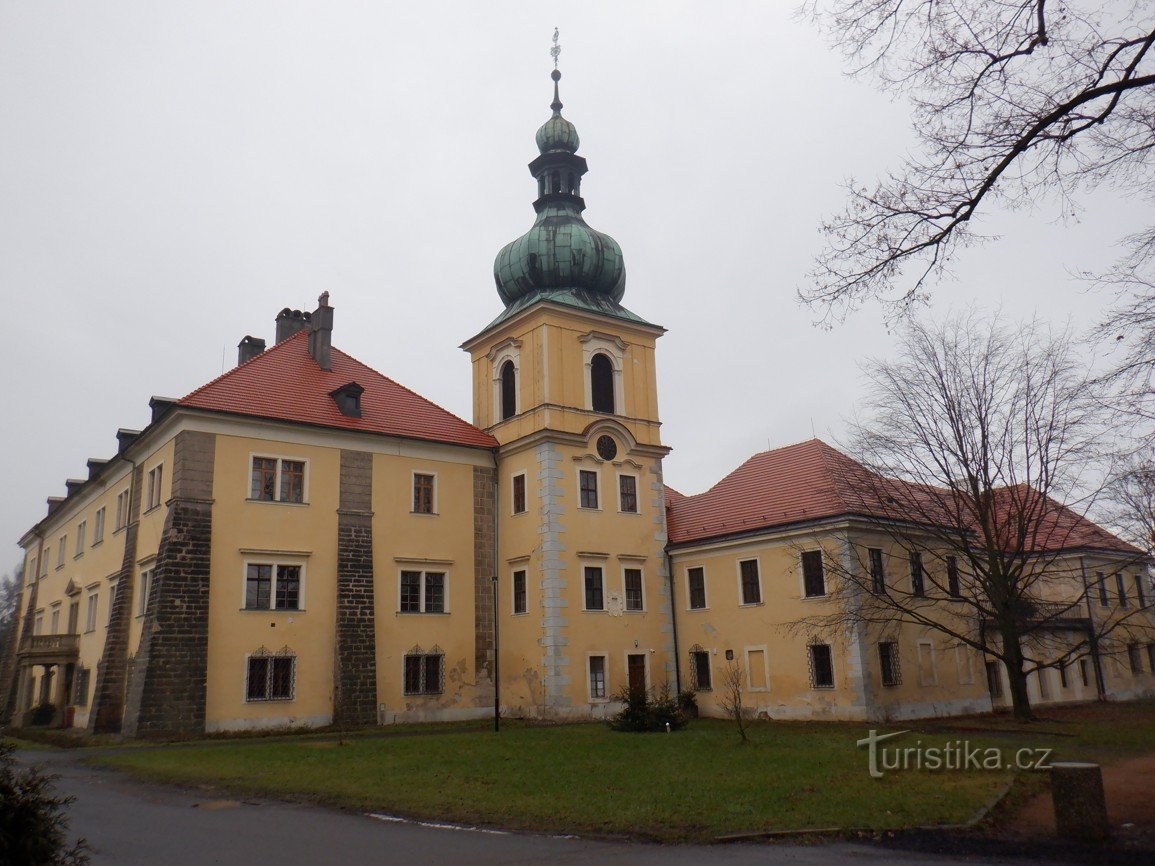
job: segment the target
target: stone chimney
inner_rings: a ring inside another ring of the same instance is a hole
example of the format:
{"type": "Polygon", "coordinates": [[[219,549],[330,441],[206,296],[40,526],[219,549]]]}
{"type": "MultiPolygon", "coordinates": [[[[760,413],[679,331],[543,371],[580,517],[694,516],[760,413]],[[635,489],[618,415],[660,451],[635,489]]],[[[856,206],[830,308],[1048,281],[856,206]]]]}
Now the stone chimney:
{"type": "Polygon", "coordinates": [[[276,343],[282,342],[308,326],[310,321],[310,314],[299,310],[293,310],[287,307],[276,316],[276,343]]]}
{"type": "Polygon", "coordinates": [[[326,290],[318,297],[318,307],[312,314],[310,319],[309,352],[322,370],[331,371],[331,340],[333,325],[333,308],[329,306],[329,294],[326,290]]]}
{"type": "MultiPolygon", "coordinates": [[[[247,335],[238,343],[238,358],[237,365],[239,366],[246,363],[261,354],[266,349],[266,341],[263,339],[247,335]]],[[[280,326],[279,323],[280,317],[278,317],[278,330],[280,326]]]]}

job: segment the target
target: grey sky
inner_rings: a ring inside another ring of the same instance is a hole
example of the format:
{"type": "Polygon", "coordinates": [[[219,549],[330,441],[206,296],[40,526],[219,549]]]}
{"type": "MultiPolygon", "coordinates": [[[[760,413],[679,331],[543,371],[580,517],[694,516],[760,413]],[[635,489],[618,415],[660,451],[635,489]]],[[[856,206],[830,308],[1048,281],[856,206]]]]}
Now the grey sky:
{"type": "MultiPolygon", "coordinates": [[[[670,330],[659,344],[659,384],[669,483],[689,494],[704,489],[755,451],[819,435],[837,438],[862,389],[856,363],[866,355],[888,355],[893,343],[877,308],[867,308],[833,331],[819,330],[793,297],[818,246],[817,223],[840,205],[844,177],[873,178],[895,164],[911,142],[906,107],[843,75],[840,57],[784,2],[387,3],[375,2],[26,2],[0,5],[0,285],[8,308],[2,348],[6,491],[0,506],[0,535],[9,546],[44,513],[44,497],[63,494],[65,478],[85,476],[85,459],[112,454],[116,427],[144,427],[150,395],[180,396],[220,373],[245,333],[272,338],[274,315],[284,306],[312,309],[321,290],[332,292],[336,345],[461,416],[471,417],[469,361],[456,347],[501,311],[490,270],[497,250],[532,223],[534,131],[550,115],[549,40],[555,25],[561,28],[564,113],[579,129],[590,172],[583,186],[589,223],[620,241],[627,264],[626,306],[670,330]]],[[[1060,223],[1058,205],[984,219],[977,228],[1005,239],[970,251],[957,263],[957,280],[940,285],[933,311],[975,301],[1015,319],[1032,315],[1082,328],[1096,318],[1109,299],[1088,292],[1070,273],[1110,263],[1119,237],[1150,218],[1143,204],[1107,192],[1085,199],[1078,218],[1060,223]]]]}

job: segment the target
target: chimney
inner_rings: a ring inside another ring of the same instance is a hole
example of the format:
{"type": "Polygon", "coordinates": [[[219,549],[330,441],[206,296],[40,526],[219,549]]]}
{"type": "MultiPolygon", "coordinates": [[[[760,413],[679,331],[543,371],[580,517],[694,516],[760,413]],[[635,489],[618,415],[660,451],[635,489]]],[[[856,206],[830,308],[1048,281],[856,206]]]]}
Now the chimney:
{"type": "Polygon", "coordinates": [[[329,294],[326,290],[318,297],[318,308],[312,315],[310,321],[309,346],[309,352],[322,370],[331,371],[331,339],[333,324],[333,308],[329,306],[329,294]]]}
{"type": "Polygon", "coordinates": [[[276,316],[276,343],[280,343],[307,327],[310,319],[310,314],[286,307],[276,316]]]}
{"type": "MultiPolygon", "coordinates": [[[[238,358],[237,365],[239,366],[246,363],[261,354],[266,349],[266,341],[263,339],[247,335],[238,343],[238,358]]],[[[279,327],[279,321],[280,317],[278,317],[278,329],[279,327]]]]}

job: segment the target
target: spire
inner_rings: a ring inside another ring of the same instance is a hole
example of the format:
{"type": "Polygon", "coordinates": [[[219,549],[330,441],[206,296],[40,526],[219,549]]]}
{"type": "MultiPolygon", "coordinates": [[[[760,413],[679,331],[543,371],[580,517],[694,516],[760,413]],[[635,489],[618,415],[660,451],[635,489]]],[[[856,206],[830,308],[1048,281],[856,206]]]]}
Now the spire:
{"type": "Polygon", "coordinates": [[[563,106],[560,100],[558,83],[560,79],[561,74],[558,68],[559,56],[561,51],[561,47],[559,43],[559,30],[556,26],[553,36],[553,44],[550,50],[550,54],[554,62],[554,68],[551,73],[551,77],[554,82],[554,94],[553,101],[550,106],[553,111],[554,117],[561,117],[560,112],[563,106]]]}

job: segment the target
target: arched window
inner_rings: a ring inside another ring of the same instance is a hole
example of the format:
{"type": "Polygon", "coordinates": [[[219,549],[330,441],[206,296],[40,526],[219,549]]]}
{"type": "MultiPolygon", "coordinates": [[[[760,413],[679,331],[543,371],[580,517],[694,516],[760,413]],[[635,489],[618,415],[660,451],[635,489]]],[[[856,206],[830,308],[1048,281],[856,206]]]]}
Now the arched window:
{"type": "Polygon", "coordinates": [[[516,371],[512,360],[507,360],[502,366],[500,375],[501,381],[501,419],[505,420],[516,414],[516,371]]]}
{"type": "Polygon", "coordinates": [[[561,192],[561,177],[560,172],[552,172],[551,176],[550,193],[557,193],[561,192]]]}
{"type": "Polygon", "coordinates": [[[568,175],[566,192],[572,194],[576,194],[576,185],[575,174],[571,172],[568,175]]]}
{"type": "Polygon", "coordinates": [[[615,410],[614,385],[614,369],[609,357],[602,353],[598,353],[592,356],[590,368],[592,407],[595,412],[614,414],[615,410]]]}

